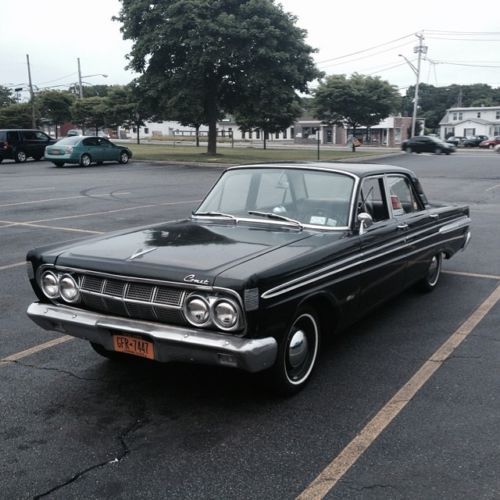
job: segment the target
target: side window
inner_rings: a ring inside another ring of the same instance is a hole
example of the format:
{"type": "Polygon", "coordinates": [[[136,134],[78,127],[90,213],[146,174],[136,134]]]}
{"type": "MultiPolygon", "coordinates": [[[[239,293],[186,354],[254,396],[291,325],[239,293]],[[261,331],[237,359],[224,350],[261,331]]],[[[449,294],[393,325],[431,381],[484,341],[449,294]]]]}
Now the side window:
{"type": "Polygon", "coordinates": [[[35,136],[36,140],[46,142],[50,139],[45,133],[41,132],[35,132],[35,136]]]}
{"type": "Polygon", "coordinates": [[[28,141],[36,140],[36,135],[34,131],[23,131],[22,134],[24,140],[30,140],[28,141]]]}
{"type": "Polygon", "coordinates": [[[87,138],[82,141],[82,144],[85,146],[96,146],[98,145],[97,140],[96,138],[87,138]]]}
{"type": "Polygon", "coordinates": [[[13,131],[9,131],[11,132],[7,132],[7,142],[12,144],[13,143],[15,144],[19,142],[18,135],[18,133],[13,131]]]}
{"type": "Polygon", "coordinates": [[[388,208],[384,194],[383,178],[374,177],[365,179],[362,184],[358,201],[358,212],[366,212],[372,216],[374,222],[386,220],[389,218],[388,208]]]}
{"type": "Polygon", "coordinates": [[[400,176],[388,176],[388,182],[389,192],[393,215],[398,216],[418,211],[420,210],[418,202],[410,182],[406,177],[400,176]]]}

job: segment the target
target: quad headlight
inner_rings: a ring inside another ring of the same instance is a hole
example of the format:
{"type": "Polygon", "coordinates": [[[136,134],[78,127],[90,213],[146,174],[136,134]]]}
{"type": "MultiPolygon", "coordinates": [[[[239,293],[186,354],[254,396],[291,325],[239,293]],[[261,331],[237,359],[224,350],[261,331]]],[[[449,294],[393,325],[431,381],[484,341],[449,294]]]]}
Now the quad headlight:
{"type": "Polygon", "coordinates": [[[213,318],[214,322],[218,328],[225,330],[230,330],[236,326],[238,322],[239,315],[237,306],[231,302],[227,300],[220,300],[214,304],[213,311],[213,318]]]}
{"type": "Polygon", "coordinates": [[[41,287],[43,292],[48,298],[53,299],[57,298],[59,295],[59,280],[57,275],[51,271],[47,271],[42,274],[41,279],[41,287]]]}
{"type": "Polygon", "coordinates": [[[188,322],[192,325],[198,327],[214,326],[219,329],[225,331],[233,331],[242,327],[242,319],[241,310],[237,302],[232,299],[206,295],[199,293],[194,293],[188,296],[184,304],[184,314],[188,322]]]}
{"type": "Polygon", "coordinates": [[[68,274],[64,274],[59,280],[59,291],[60,295],[66,302],[73,303],[78,301],[80,294],[78,285],[75,280],[72,276],[68,274]]]}
{"type": "Polygon", "coordinates": [[[186,301],[184,309],[185,314],[186,318],[192,325],[200,327],[208,324],[210,320],[210,307],[206,299],[198,295],[191,295],[186,301]]]}
{"type": "Polygon", "coordinates": [[[60,298],[69,303],[74,303],[78,301],[80,297],[79,287],[75,279],[69,274],[59,274],[49,270],[47,270],[40,276],[40,285],[43,292],[48,298],[52,300],[60,298]]]}

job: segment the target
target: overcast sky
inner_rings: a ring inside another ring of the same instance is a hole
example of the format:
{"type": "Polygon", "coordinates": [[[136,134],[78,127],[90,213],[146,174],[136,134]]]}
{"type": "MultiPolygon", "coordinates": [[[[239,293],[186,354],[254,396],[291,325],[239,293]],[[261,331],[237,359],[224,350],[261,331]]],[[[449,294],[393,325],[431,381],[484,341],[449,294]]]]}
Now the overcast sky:
{"type": "MultiPolygon", "coordinates": [[[[329,74],[348,73],[376,74],[403,90],[415,82],[415,75],[400,54],[417,63],[413,49],[419,40],[412,34],[423,30],[429,59],[436,63],[422,62],[421,81],[435,85],[485,83],[495,87],[500,87],[500,33],[495,9],[481,4],[476,5],[460,0],[449,2],[422,0],[418,3],[404,2],[400,0],[341,2],[330,0],[281,0],[284,10],[298,16],[297,24],[308,32],[308,43],[319,50],[315,57],[320,69],[329,74]],[[347,57],[342,57],[356,52],[360,53],[347,57]]],[[[81,59],[82,75],[107,74],[107,78],[100,76],[87,76],[83,81],[94,84],[126,84],[135,76],[124,68],[131,44],[122,40],[119,23],[111,21],[112,16],[119,13],[120,0],[25,0],[21,2],[2,2],[2,24],[0,35],[0,85],[27,85],[26,53],[30,56],[33,83],[41,88],[77,82],[77,57],[81,59]]]]}

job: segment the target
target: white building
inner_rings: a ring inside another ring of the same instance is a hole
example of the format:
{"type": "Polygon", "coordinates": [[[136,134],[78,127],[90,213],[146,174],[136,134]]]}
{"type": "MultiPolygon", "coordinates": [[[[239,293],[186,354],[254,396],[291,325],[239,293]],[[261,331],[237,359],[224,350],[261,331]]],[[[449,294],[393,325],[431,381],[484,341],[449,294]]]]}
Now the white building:
{"type": "Polygon", "coordinates": [[[464,137],[479,135],[485,135],[489,137],[500,135],[500,106],[493,107],[469,107],[449,108],[440,123],[440,138],[445,139],[451,136],[464,137]]]}

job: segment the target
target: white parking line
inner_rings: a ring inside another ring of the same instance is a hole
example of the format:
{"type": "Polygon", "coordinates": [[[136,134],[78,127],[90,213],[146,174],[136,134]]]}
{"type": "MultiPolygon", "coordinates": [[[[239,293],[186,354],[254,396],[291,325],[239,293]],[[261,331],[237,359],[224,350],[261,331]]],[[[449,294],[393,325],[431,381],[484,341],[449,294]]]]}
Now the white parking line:
{"type": "Polygon", "coordinates": [[[90,230],[82,229],[65,227],[53,226],[39,224],[35,224],[27,222],[18,222],[0,221],[0,223],[6,223],[6,225],[0,226],[0,229],[8,228],[18,226],[25,226],[29,227],[38,228],[58,230],[64,231],[84,233],[91,234],[105,234],[101,231],[90,230]]]}
{"type": "Polygon", "coordinates": [[[496,184],[498,185],[495,185],[485,190],[487,192],[488,192],[500,187],[500,184],[496,184]]]}
{"type": "Polygon", "coordinates": [[[0,266],[0,271],[14,268],[26,265],[26,261],[22,261],[24,262],[20,262],[13,264],[8,265],[0,266]]]}
{"type": "Polygon", "coordinates": [[[443,364],[455,350],[461,344],[480,322],[497,303],[500,299],[500,284],[490,295],[469,317],[441,346],[422,366],[415,374],[368,423],[357,435],[296,499],[301,500],[323,499],[329,492],[405,407],[432,376],[443,364]]]}
{"type": "Polygon", "coordinates": [[[52,198],[50,199],[36,200],[21,202],[12,203],[0,205],[0,208],[10,207],[24,205],[43,203],[46,203],[56,201],[60,201],[85,198],[102,197],[114,196],[118,194],[130,194],[130,192],[123,192],[121,193],[114,193],[92,194],[91,196],[85,195],[66,197],[52,198]]]}
{"type": "Polygon", "coordinates": [[[164,206],[170,206],[186,204],[193,204],[198,203],[202,200],[200,199],[196,200],[189,200],[177,202],[168,202],[138,206],[124,208],[105,211],[95,212],[90,213],[67,216],[58,217],[38,220],[28,221],[28,223],[32,224],[36,224],[44,222],[50,222],[54,221],[61,220],[73,219],[83,217],[90,217],[96,215],[101,215],[120,212],[143,209],[144,208],[148,208],[164,206]]]}
{"type": "Polygon", "coordinates": [[[485,279],[500,280],[500,275],[496,275],[482,274],[465,272],[453,271],[443,271],[444,274],[448,274],[462,276],[477,278],[485,279]]]}
{"type": "Polygon", "coordinates": [[[0,193],[22,192],[33,191],[44,191],[55,190],[55,187],[47,187],[43,188],[30,188],[18,189],[0,190],[0,193]]]}

